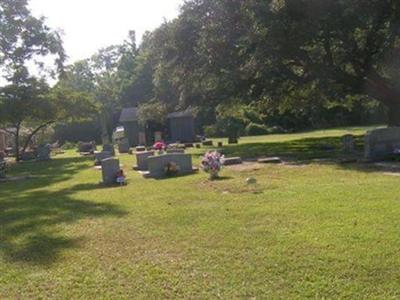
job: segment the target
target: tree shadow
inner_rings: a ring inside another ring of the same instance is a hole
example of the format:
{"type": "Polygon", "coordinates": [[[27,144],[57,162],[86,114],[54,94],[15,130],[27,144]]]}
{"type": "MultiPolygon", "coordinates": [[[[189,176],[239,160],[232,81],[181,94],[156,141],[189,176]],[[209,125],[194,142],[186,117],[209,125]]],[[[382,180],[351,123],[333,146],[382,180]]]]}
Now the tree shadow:
{"type": "MultiPolygon", "coordinates": [[[[68,179],[80,170],[88,167],[87,159],[77,158],[62,158],[44,164],[39,168],[31,171],[33,175],[43,175],[43,177],[26,181],[22,184],[7,183],[1,185],[0,198],[0,255],[10,262],[20,262],[32,264],[47,265],[54,263],[58,260],[62,251],[69,248],[78,247],[84,241],[84,237],[74,237],[63,232],[63,225],[74,223],[86,218],[112,217],[124,215],[126,212],[116,205],[105,203],[99,203],[75,198],[78,192],[95,190],[99,188],[99,184],[80,184],[56,191],[49,191],[43,188],[53,183],[68,179]]],[[[14,171],[15,175],[25,171],[27,164],[14,171]]]]}
{"type": "MultiPolygon", "coordinates": [[[[248,159],[262,157],[277,156],[285,159],[286,160],[293,161],[319,159],[331,159],[340,158],[343,154],[341,147],[341,137],[321,137],[319,138],[306,138],[294,140],[279,142],[250,143],[234,145],[224,146],[221,151],[227,156],[238,156],[244,159],[248,159]]],[[[356,136],[356,152],[363,152],[363,136],[356,136]]]]}

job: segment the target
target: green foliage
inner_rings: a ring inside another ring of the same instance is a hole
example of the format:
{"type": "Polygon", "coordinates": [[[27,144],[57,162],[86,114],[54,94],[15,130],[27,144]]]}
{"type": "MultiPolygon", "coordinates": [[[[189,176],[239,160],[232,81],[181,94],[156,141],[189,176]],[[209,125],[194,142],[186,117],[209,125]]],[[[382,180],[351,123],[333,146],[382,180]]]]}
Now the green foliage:
{"type": "Polygon", "coordinates": [[[245,128],[245,135],[249,136],[264,135],[265,135],[269,133],[268,127],[266,125],[253,123],[249,123],[245,128]]]}
{"type": "Polygon", "coordinates": [[[166,106],[164,103],[157,101],[152,101],[141,104],[138,108],[139,122],[143,126],[149,123],[163,124],[165,121],[167,110],[166,106]]]}

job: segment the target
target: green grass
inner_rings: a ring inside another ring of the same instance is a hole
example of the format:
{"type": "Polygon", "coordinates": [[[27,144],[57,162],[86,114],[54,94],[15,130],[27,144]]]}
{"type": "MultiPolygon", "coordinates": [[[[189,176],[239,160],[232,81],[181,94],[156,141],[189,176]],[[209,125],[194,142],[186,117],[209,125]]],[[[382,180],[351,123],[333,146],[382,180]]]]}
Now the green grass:
{"type": "MultiPolygon", "coordinates": [[[[268,165],[261,168],[223,169],[223,180],[209,182],[205,173],[163,180],[145,180],[131,169],[135,157],[128,155],[119,156],[130,179],[127,187],[105,188],[99,186],[100,172],[93,169],[93,161],[70,152],[46,163],[24,163],[14,167],[10,175],[33,174],[34,178],[18,182],[0,184],[0,299],[96,299],[233,298],[275,299],[312,298],[396,299],[400,297],[400,259],[398,253],[400,246],[400,197],[399,192],[400,177],[384,175],[381,171],[357,165],[341,165],[331,161],[303,161],[315,157],[339,157],[338,137],[349,131],[362,137],[365,127],[307,133],[248,138],[241,139],[240,144],[223,148],[227,154],[270,156],[282,153],[290,160],[303,160],[301,165],[268,165]],[[257,186],[246,186],[245,179],[250,176],[257,178],[257,186]],[[321,150],[321,143],[336,145],[332,151],[321,150]]],[[[192,150],[197,165],[201,150],[192,150]]]]}

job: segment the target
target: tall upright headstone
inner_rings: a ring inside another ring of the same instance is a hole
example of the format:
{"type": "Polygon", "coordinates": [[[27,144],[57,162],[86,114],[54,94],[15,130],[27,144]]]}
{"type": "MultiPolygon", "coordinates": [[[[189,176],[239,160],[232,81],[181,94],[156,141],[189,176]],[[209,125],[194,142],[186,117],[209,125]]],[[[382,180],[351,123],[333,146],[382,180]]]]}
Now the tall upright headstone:
{"type": "Polygon", "coordinates": [[[50,160],[51,149],[51,145],[49,144],[45,144],[47,145],[40,145],[37,150],[37,160],[42,161],[50,160]]]}
{"type": "Polygon", "coordinates": [[[144,151],[142,152],[138,152],[136,153],[137,169],[140,170],[144,171],[148,169],[148,164],[147,159],[152,156],[154,156],[155,152],[153,151],[144,151]]]}
{"type": "Polygon", "coordinates": [[[120,164],[118,159],[114,158],[107,158],[101,161],[102,168],[102,174],[103,184],[107,185],[111,185],[116,183],[116,177],[120,169],[120,164]]]}
{"type": "Polygon", "coordinates": [[[103,152],[110,152],[112,156],[115,156],[115,152],[114,145],[110,144],[104,144],[103,147],[103,152]]]}
{"type": "Polygon", "coordinates": [[[365,159],[374,161],[382,160],[388,157],[393,154],[394,150],[400,149],[400,127],[391,127],[389,128],[382,128],[370,131],[366,133],[365,140],[365,159]]]}

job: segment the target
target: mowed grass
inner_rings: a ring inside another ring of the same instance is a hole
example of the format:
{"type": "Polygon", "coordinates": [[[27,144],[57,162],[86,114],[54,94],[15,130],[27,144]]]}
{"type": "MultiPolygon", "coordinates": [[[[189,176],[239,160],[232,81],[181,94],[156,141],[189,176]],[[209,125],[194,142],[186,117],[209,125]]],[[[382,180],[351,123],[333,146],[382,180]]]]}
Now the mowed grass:
{"type": "MultiPolygon", "coordinates": [[[[93,168],[93,161],[70,152],[44,163],[24,163],[14,167],[10,175],[33,174],[32,179],[0,185],[0,299],[173,299],[180,298],[207,299],[224,298],[276,299],[311,298],[396,299],[400,297],[400,196],[399,191],[400,177],[386,175],[381,171],[356,165],[341,165],[334,162],[308,161],[304,159],[322,155],[319,144],[326,143],[326,137],[335,139],[349,131],[362,136],[365,128],[301,134],[248,138],[241,140],[241,144],[223,148],[226,153],[254,153],[267,156],[285,152],[291,160],[301,159],[301,164],[251,166],[223,169],[222,180],[208,182],[206,174],[200,172],[194,175],[162,180],[143,179],[131,169],[135,156],[120,155],[129,183],[126,187],[105,188],[100,186],[101,173],[93,168]],[[245,180],[250,175],[259,181],[254,187],[246,185],[245,180]],[[302,145],[309,150],[305,156],[294,150],[302,145]]],[[[198,156],[204,149],[192,150],[195,164],[199,163],[198,156]]],[[[337,157],[340,150],[326,151],[327,157],[337,157]]]]}

